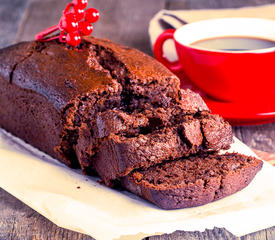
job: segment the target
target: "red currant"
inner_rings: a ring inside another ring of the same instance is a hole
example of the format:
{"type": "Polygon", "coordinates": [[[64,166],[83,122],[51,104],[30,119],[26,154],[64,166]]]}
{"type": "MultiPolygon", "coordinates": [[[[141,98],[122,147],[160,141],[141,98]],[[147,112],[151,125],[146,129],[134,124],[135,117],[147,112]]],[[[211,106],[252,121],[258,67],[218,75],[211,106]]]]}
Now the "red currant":
{"type": "Polygon", "coordinates": [[[76,6],[81,9],[85,9],[86,8],[88,4],[88,0],[73,0],[72,3],[75,7],[76,6]]]}
{"type": "Polygon", "coordinates": [[[80,21],[84,16],[84,10],[79,8],[75,6],[71,9],[71,13],[73,13],[75,17],[76,21],[80,21]]]}
{"type": "Polygon", "coordinates": [[[66,36],[66,43],[72,46],[76,46],[80,44],[81,40],[81,38],[78,32],[69,32],[66,36]]]}
{"type": "Polygon", "coordinates": [[[93,31],[93,27],[92,24],[88,23],[90,22],[85,21],[81,21],[80,23],[79,21],[79,26],[78,30],[80,34],[86,36],[90,35],[93,31]]]}
{"type": "Polygon", "coordinates": [[[91,23],[92,23],[96,22],[99,18],[99,13],[97,9],[93,8],[90,8],[86,10],[84,16],[85,20],[91,23]]]}
{"type": "Polygon", "coordinates": [[[60,21],[60,24],[59,25],[61,30],[65,30],[67,32],[73,32],[77,30],[78,26],[78,24],[73,13],[68,13],[63,16],[62,17],[60,21]]]}

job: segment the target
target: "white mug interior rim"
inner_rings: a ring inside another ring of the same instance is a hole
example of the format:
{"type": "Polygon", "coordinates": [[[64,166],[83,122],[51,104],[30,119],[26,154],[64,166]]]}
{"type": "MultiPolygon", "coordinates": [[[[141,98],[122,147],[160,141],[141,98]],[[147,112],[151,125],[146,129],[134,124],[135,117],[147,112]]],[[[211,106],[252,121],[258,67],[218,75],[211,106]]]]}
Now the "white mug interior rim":
{"type": "Polygon", "coordinates": [[[232,36],[252,37],[257,38],[270,40],[275,41],[275,21],[273,20],[257,18],[216,18],[218,19],[204,20],[188,24],[187,24],[177,29],[174,35],[174,39],[179,43],[186,46],[197,49],[216,52],[224,52],[237,53],[250,52],[257,53],[270,52],[275,51],[275,47],[261,49],[237,51],[219,50],[207,48],[199,47],[191,44],[195,42],[200,40],[219,37],[232,36]]]}

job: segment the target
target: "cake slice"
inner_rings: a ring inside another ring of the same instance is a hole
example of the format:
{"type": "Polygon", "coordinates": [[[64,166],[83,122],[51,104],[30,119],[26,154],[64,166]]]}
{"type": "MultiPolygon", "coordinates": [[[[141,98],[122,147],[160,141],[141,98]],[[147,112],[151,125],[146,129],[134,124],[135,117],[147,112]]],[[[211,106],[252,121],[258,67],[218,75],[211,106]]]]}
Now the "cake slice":
{"type": "MultiPolygon", "coordinates": [[[[231,141],[231,129],[230,125],[218,116],[212,116],[207,119],[203,118],[209,125],[212,124],[216,127],[212,129],[211,136],[215,138],[208,137],[208,131],[199,120],[187,115],[178,125],[162,128],[158,130],[151,131],[149,126],[145,134],[144,125],[136,135],[127,135],[130,131],[119,134],[112,133],[107,137],[102,139],[94,158],[91,164],[85,165],[85,163],[81,163],[84,171],[89,171],[89,167],[93,167],[103,179],[106,185],[111,185],[112,180],[118,179],[120,177],[125,176],[135,169],[146,169],[151,166],[162,162],[168,159],[172,160],[200,152],[205,152],[229,148],[231,141]],[[212,121],[209,123],[207,121],[212,121]]],[[[83,158],[79,157],[80,161],[83,158]]],[[[88,143],[83,145],[89,145],[88,143]]]]}
{"type": "Polygon", "coordinates": [[[194,156],[187,158],[182,158],[177,160],[165,162],[151,167],[146,170],[136,170],[127,176],[121,179],[122,186],[134,193],[148,200],[163,209],[175,209],[199,206],[222,198],[232,194],[242,189],[247,186],[262,167],[262,161],[254,157],[250,157],[236,153],[227,153],[222,155],[214,154],[207,154],[194,156]]]}

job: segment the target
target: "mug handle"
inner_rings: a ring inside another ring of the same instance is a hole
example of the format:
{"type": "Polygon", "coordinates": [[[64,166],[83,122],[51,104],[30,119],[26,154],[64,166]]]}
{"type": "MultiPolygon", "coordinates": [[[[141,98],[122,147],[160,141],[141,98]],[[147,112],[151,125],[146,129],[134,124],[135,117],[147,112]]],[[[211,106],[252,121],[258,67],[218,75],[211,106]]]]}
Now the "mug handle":
{"type": "Polygon", "coordinates": [[[154,45],[153,51],[156,59],[163,64],[172,71],[174,72],[178,72],[183,70],[182,64],[181,64],[179,60],[172,62],[171,62],[164,56],[163,49],[163,45],[165,41],[169,39],[173,39],[174,41],[174,32],[177,30],[173,29],[169,29],[167,30],[166,30],[158,36],[158,37],[154,45]]]}

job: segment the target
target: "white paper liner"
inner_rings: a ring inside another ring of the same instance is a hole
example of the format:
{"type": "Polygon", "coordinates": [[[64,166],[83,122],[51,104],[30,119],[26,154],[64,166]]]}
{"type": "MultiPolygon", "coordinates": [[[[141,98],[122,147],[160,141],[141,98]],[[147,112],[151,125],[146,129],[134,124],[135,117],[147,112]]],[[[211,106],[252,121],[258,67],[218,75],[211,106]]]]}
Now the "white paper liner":
{"type": "MultiPolygon", "coordinates": [[[[89,235],[98,240],[123,239],[138,239],[155,234],[170,233],[177,230],[192,231],[202,231],[216,227],[223,227],[237,236],[241,236],[253,232],[270,227],[275,225],[275,168],[267,163],[248,187],[237,193],[218,201],[199,207],[177,210],[162,210],[134,195],[125,191],[121,191],[110,189],[98,183],[96,178],[81,175],[80,171],[70,169],[56,160],[0,129],[0,186],[4,189],[59,226],[89,235]]],[[[235,138],[235,142],[230,150],[250,155],[255,155],[248,147],[235,138]]]]}

